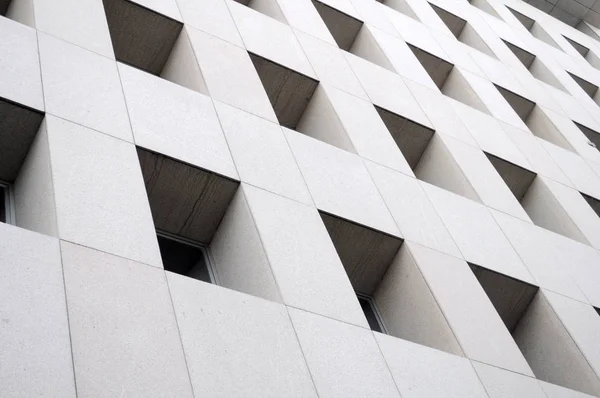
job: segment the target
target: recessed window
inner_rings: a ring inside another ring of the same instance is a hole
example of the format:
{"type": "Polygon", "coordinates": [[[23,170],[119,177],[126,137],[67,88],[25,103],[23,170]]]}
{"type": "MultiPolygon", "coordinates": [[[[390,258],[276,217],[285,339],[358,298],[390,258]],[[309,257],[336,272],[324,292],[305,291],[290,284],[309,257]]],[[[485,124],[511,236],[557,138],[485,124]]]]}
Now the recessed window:
{"type": "Polygon", "coordinates": [[[555,312],[546,296],[545,292],[533,285],[474,264],[469,264],[473,272],[528,363],[537,379],[556,384],[572,389],[593,394],[597,391],[597,384],[589,380],[596,380],[594,372],[555,312]]]}
{"type": "Polygon", "coordinates": [[[362,309],[365,316],[371,329],[374,331],[382,333],[386,333],[384,325],[378,310],[374,301],[370,296],[365,295],[361,294],[357,294],[357,297],[362,309]]]}
{"type": "Polygon", "coordinates": [[[475,49],[492,57],[496,58],[494,53],[471,25],[465,20],[433,4],[429,3],[432,8],[456,38],[461,42],[475,49]]]}
{"type": "Polygon", "coordinates": [[[534,77],[539,80],[560,90],[565,91],[564,87],[554,75],[543,63],[540,59],[533,54],[509,42],[502,40],[505,44],[534,77]]]}
{"type": "Polygon", "coordinates": [[[600,200],[597,199],[585,194],[581,193],[583,197],[594,211],[600,218],[600,200]]]}
{"type": "Polygon", "coordinates": [[[562,134],[541,108],[532,101],[524,97],[497,85],[496,88],[534,135],[545,140],[572,152],[574,152],[573,148],[562,134]]]}
{"type": "Polygon", "coordinates": [[[14,213],[11,208],[12,202],[10,185],[0,182],[0,222],[5,223],[14,223],[12,216],[14,213]]]}
{"type": "Polygon", "coordinates": [[[250,57],[274,110],[280,125],[295,130],[297,127],[308,106],[319,83],[318,81],[291,69],[260,56],[250,53],[250,57]]]}
{"type": "Polygon", "coordinates": [[[486,155],[493,166],[520,204],[535,225],[564,236],[583,243],[587,243],[586,238],[572,220],[555,196],[547,181],[542,178],[538,177],[536,173],[502,159],[493,155],[486,153],[486,155]]]}
{"type": "Polygon", "coordinates": [[[375,39],[368,26],[361,21],[339,10],[319,1],[313,0],[314,5],[321,17],[340,49],[344,50],[373,63],[391,71],[395,72],[395,69],[375,39]]]}
{"type": "Polygon", "coordinates": [[[455,68],[453,64],[428,52],[409,44],[409,47],[430,77],[443,94],[464,104],[489,114],[489,111],[458,68],[455,68]]]}
{"type": "Polygon", "coordinates": [[[507,6],[508,9],[519,21],[533,36],[549,45],[559,49],[561,48],[558,45],[546,31],[533,19],[507,6]]]}
{"type": "Polygon", "coordinates": [[[120,62],[134,67],[190,89],[206,94],[207,90],[194,54],[187,32],[183,27],[183,23],[150,9],[128,0],[103,0],[110,35],[116,59],[120,62]]]}
{"type": "Polygon", "coordinates": [[[592,51],[587,47],[565,36],[563,36],[576,51],[579,52],[582,57],[592,66],[597,69],[600,69],[600,58],[592,51]]]}
{"type": "Polygon", "coordinates": [[[596,149],[600,151],[600,133],[597,132],[579,123],[575,122],[574,123],[586,137],[589,141],[588,142],[589,145],[596,148],[596,149]]]}
{"type": "Polygon", "coordinates": [[[163,233],[158,233],[157,237],[164,269],[172,272],[209,283],[216,283],[215,276],[208,250],[206,246],[163,233]]]}

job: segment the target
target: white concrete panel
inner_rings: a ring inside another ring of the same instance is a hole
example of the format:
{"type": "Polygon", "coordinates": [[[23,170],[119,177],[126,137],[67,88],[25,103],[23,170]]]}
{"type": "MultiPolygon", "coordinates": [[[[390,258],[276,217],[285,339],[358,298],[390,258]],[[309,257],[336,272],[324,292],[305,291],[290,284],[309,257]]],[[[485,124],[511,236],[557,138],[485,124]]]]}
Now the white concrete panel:
{"type": "Polygon", "coordinates": [[[16,226],[52,236],[58,236],[55,199],[50,164],[50,156],[47,133],[45,124],[43,121],[40,129],[30,149],[14,185],[16,226]]]}
{"type": "Polygon", "coordinates": [[[210,98],[198,93],[123,64],[119,64],[119,68],[135,141],[137,145],[182,161],[232,178],[237,179],[237,172],[230,153],[213,104],[210,98]]]}
{"type": "Polygon", "coordinates": [[[264,248],[284,303],[290,306],[300,308],[346,322],[366,327],[366,321],[354,294],[351,284],[322,221],[315,209],[256,188],[244,185],[243,189],[246,194],[251,213],[254,217],[264,248]]]}
{"type": "Polygon", "coordinates": [[[392,235],[399,236],[399,231],[384,203],[361,159],[355,155],[349,153],[287,129],[286,134],[288,140],[317,208],[392,235]]]}
{"type": "Polygon", "coordinates": [[[600,348],[597,342],[597,336],[600,335],[600,317],[593,307],[587,304],[550,292],[544,292],[546,298],[559,318],[571,337],[575,342],[583,355],[596,374],[600,374],[600,348]]]}
{"type": "Polygon", "coordinates": [[[135,147],[122,141],[48,115],[46,119],[57,210],[59,238],[154,266],[162,267],[154,227],[135,147]]]}
{"type": "Polygon", "coordinates": [[[91,0],[60,0],[56,1],[34,0],[34,10],[36,27],[38,30],[92,51],[109,58],[114,58],[114,54],[102,2],[91,0]]]}
{"type": "MultiPolygon", "coordinates": [[[[352,69],[351,69],[342,52],[335,43],[331,44],[299,31],[295,31],[296,35],[317,76],[320,81],[359,97],[367,100],[367,95],[358,80],[352,69]]],[[[297,0],[285,0],[294,2],[297,0]]]]}
{"type": "Polygon", "coordinates": [[[319,396],[346,398],[350,396],[400,397],[399,393],[373,334],[370,330],[362,328],[292,308],[288,308],[290,315],[319,396]]]}
{"type": "Polygon", "coordinates": [[[2,384],[2,394],[6,396],[49,396],[76,397],[68,320],[60,253],[58,240],[12,226],[0,222],[0,304],[0,316],[2,324],[0,331],[0,361],[4,364],[0,368],[0,384],[2,384]]]}
{"type": "Polygon", "coordinates": [[[345,52],[346,58],[349,62],[353,70],[373,103],[387,110],[412,120],[427,127],[432,127],[430,122],[401,77],[398,75],[361,58],[345,52]]]}
{"type": "Polygon", "coordinates": [[[195,395],[215,397],[317,397],[315,389],[288,314],[286,308],[282,305],[249,296],[179,275],[167,271],[167,278],[173,299],[173,303],[195,395]]]}
{"type": "Polygon", "coordinates": [[[468,265],[463,261],[415,244],[410,244],[410,249],[429,287],[436,298],[465,354],[469,358],[531,376],[533,373],[486,294],[468,265]]]}
{"type": "Polygon", "coordinates": [[[568,267],[570,260],[570,254],[562,250],[561,243],[567,238],[526,222],[496,211],[491,212],[523,262],[538,284],[542,287],[582,301],[586,301],[585,297],[569,274],[568,267]]]}
{"type": "Polygon", "coordinates": [[[450,233],[466,261],[482,266],[527,282],[532,283],[533,279],[527,270],[492,216],[487,208],[479,204],[428,184],[422,183],[424,189],[450,233]]]}
{"type": "Polygon", "coordinates": [[[293,28],[311,35],[337,47],[336,43],[330,32],[310,0],[276,0],[289,25],[293,28]]]}
{"type": "Polygon", "coordinates": [[[40,64],[36,31],[7,18],[0,18],[0,54],[0,97],[40,110],[44,110],[44,101],[42,91],[42,83],[40,75],[40,64]]]}
{"type": "Polygon", "coordinates": [[[471,361],[490,398],[520,398],[524,397],[537,398],[547,398],[540,384],[536,379],[477,362],[471,361]]]}
{"type": "Polygon", "coordinates": [[[375,336],[403,398],[420,397],[453,397],[457,398],[480,397],[487,397],[485,390],[468,359],[457,356],[375,332],[375,336]]]}
{"type": "Polygon", "coordinates": [[[415,179],[371,162],[365,162],[366,166],[391,213],[405,239],[452,255],[456,257],[461,257],[460,253],[448,231],[418,181],[415,179]]]}
{"type": "Polygon", "coordinates": [[[231,16],[225,0],[176,0],[185,24],[227,41],[238,46],[243,47],[243,43],[231,16]]]}
{"type": "Polygon", "coordinates": [[[269,262],[266,255],[263,245],[245,196],[244,190],[241,186],[235,194],[210,244],[209,248],[212,259],[212,267],[216,277],[217,283],[221,286],[258,297],[281,303],[282,299],[269,262]]]}
{"type": "Polygon", "coordinates": [[[411,176],[414,174],[375,108],[370,102],[365,101],[336,89],[323,86],[330,101],[354,148],[359,156],[411,176]]]}
{"type": "Polygon", "coordinates": [[[61,244],[68,309],[78,394],[82,396],[123,395],[137,396],[160,395],[193,396],[166,278],[162,270],[67,242],[61,244]]]}
{"type": "Polygon", "coordinates": [[[476,141],[458,116],[456,112],[451,106],[448,99],[442,94],[412,81],[407,80],[406,84],[415,97],[417,101],[424,111],[436,131],[455,138],[471,145],[477,146],[476,141]]]}
{"type": "Polygon", "coordinates": [[[218,114],[234,160],[242,181],[286,197],[308,204],[313,204],[310,195],[280,126],[222,103],[215,102],[216,109],[218,114]]]}
{"type": "Polygon", "coordinates": [[[484,153],[479,149],[449,137],[445,137],[441,135],[446,147],[451,153],[475,191],[483,204],[519,218],[526,221],[530,221],[529,217],[519,203],[502,178],[496,171],[484,153]]]}
{"type": "Polygon", "coordinates": [[[540,380],[539,382],[542,387],[548,398],[591,398],[594,396],[580,392],[576,391],[560,386],[543,381],[540,380]]]}
{"type": "Polygon", "coordinates": [[[273,109],[254,66],[250,58],[244,49],[192,28],[188,28],[188,33],[210,95],[215,99],[272,121],[278,122],[273,109]]]}
{"type": "Polygon", "coordinates": [[[228,2],[229,7],[240,34],[248,51],[261,56],[310,77],[315,77],[314,72],[292,30],[289,26],[257,12],[236,2],[228,2]]]}
{"type": "Polygon", "coordinates": [[[39,44],[45,102],[47,112],[112,136],[128,141],[132,140],[131,131],[116,64],[114,61],[71,44],[44,34],[39,34],[39,44]]]}

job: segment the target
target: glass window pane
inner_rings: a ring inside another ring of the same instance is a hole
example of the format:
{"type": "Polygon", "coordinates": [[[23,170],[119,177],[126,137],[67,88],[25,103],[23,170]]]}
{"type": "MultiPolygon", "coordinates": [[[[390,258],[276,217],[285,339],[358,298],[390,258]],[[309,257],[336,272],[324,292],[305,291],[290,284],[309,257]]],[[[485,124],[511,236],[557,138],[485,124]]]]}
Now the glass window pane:
{"type": "Polygon", "coordinates": [[[372,304],[370,300],[363,297],[357,296],[363,311],[371,329],[378,332],[383,332],[377,316],[373,308],[372,304]]]}
{"type": "Polygon", "coordinates": [[[204,253],[204,249],[167,238],[162,236],[158,236],[158,241],[162,259],[165,270],[187,276],[210,283],[212,282],[210,276],[204,253]]]}

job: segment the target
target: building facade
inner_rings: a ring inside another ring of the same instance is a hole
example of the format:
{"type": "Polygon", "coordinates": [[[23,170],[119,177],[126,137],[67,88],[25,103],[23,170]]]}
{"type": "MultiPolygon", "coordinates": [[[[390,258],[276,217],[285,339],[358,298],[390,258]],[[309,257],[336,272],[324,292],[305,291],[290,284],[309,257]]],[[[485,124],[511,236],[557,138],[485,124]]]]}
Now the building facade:
{"type": "Polygon", "coordinates": [[[516,397],[577,398],[600,395],[600,40],[593,26],[578,30],[519,0],[0,0],[0,397],[516,397]]]}

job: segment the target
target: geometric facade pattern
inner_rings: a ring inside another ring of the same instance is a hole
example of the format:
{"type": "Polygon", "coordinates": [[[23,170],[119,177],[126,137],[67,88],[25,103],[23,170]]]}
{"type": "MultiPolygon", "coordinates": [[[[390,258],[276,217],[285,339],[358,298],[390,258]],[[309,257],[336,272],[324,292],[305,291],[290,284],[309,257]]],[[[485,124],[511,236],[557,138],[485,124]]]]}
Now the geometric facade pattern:
{"type": "Polygon", "coordinates": [[[3,396],[112,397],[516,397],[579,398],[600,394],[600,41],[519,0],[426,1],[421,0],[0,0],[0,384],[3,396]]]}

